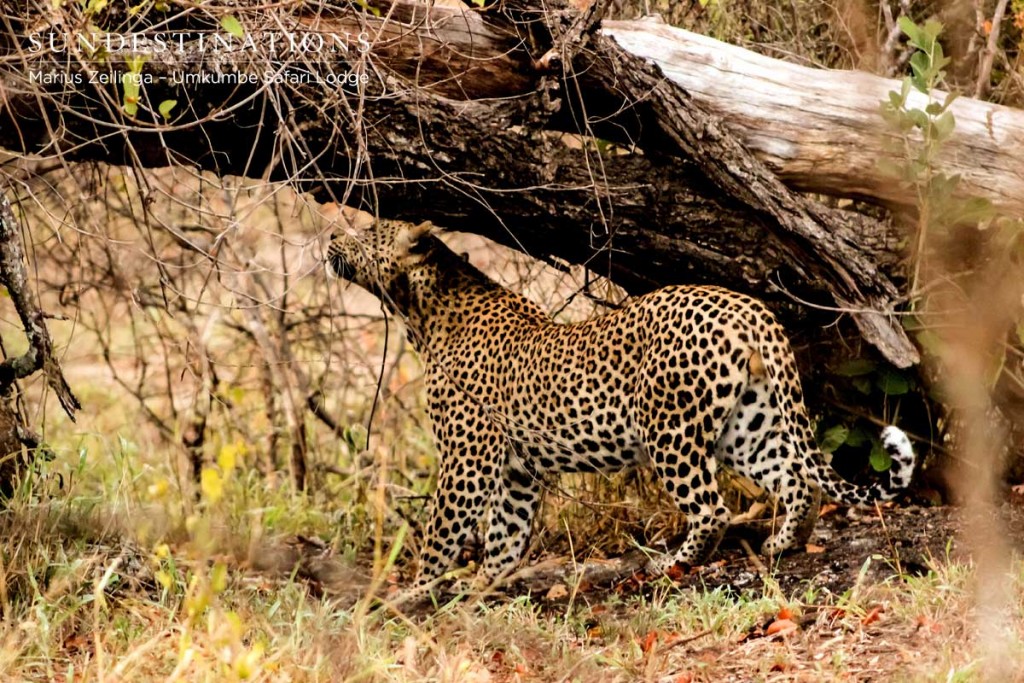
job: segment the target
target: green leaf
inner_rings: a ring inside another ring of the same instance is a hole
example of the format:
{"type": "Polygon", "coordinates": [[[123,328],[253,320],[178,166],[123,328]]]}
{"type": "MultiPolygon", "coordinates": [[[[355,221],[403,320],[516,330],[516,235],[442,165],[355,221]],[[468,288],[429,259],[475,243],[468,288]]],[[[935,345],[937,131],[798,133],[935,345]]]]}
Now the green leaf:
{"type": "Polygon", "coordinates": [[[108,4],[108,0],[89,0],[84,12],[88,15],[96,14],[104,10],[108,4]]]}
{"type": "Polygon", "coordinates": [[[940,22],[934,19],[928,19],[925,23],[922,30],[925,39],[930,43],[934,43],[942,32],[945,26],[940,22]]]}
{"type": "Polygon", "coordinates": [[[881,472],[886,471],[891,467],[892,461],[890,456],[885,450],[880,442],[876,442],[873,446],[869,459],[870,464],[876,472],[881,472]]]}
{"type": "Polygon", "coordinates": [[[380,9],[374,6],[369,5],[368,0],[356,0],[356,4],[358,4],[363,10],[368,11],[376,17],[379,18],[381,17],[381,13],[380,9]]]}
{"type": "Polygon", "coordinates": [[[225,31],[240,40],[244,38],[245,32],[243,27],[239,20],[234,15],[225,15],[221,20],[220,25],[225,31]]]}
{"type": "Polygon", "coordinates": [[[855,377],[865,375],[875,371],[877,367],[877,363],[868,359],[852,359],[842,363],[834,372],[835,375],[846,377],[855,377]]]}
{"type": "Polygon", "coordinates": [[[926,127],[930,125],[931,121],[925,112],[919,109],[914,109],[907,112],[908,116],[913,123],[914,126],[922,130],[926,129],[926,127]]]}
{"type": "Polygon", "coordinates": [[[906,394],[910,389],[910,384],[906,377],[896,372],[890,371],[886,371],[881,374],[876,383],[879,389],[888,396],[897,396],[906,394]]]}
{"type": "Polygon", "coordinates": [[[165,120],[169,120],[172,111],[177,104],[177,100],[169,99],[161,102],[158,107],[158,111],[165,120]]]}
{"type": "Polygon", "coordinates": [[[861,393],[865,395],[870,395],[872,390],[872,383],[870,378],[866,377],[854,377],[851,381],[854,387],[861,393]]]}
{"type": "Polygon", "coordinates": [[[871,441],[871,437],[862,429],[860,427],[851,429],[845,441],[845,445],[855,448],[862,447],[871,441]]]}
{"type": "Polygon", "coordinates": [[[945,111],[942,115],[936,118],[934,122],[937,140],[942,141],[948,139],[955,127],[955,119],[952,111],[945,111]]]}
{"type": "Polygon", "coordinates": [[[823,452],[828,453],[832,453],[845,443],[849,432],[848,428],[843,425],[836,425],[826,430],[823,436],[820,447],[823,452]]]}
{"type": "Polygon", "coordinates": [[[135,116],[138,112],[139,93],[140,87],[139,81],[135,72],[127,72],[122,75],[123,101],[123,111],[130,116],[135,116]]]}
{"type": "Polygon", "coordinates": [[[920,28],[908,16],[904,15],[899,17],[898,21],[898,25],[902,32],[907,36],[911,43],[917,46],[921,41],[922,33],[920,28]]]}

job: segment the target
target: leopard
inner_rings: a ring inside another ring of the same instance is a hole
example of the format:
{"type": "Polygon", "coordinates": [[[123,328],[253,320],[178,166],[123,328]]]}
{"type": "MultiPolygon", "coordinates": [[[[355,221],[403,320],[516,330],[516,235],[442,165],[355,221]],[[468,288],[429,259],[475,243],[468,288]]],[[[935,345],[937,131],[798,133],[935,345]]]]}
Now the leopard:
{"type": "Polygon", "coordinates": [[[508,576],[522,560],[547,481],[565,473],[608,473],[648,466],[686,520],[686,535],[678,549],[653,559],[654,570],[666,572],[676,565],[696,566],[715,551],[731,518],[715,476],[719,463],[757,483],[781,505],[784,515],[760,550],[771,557],[807,542],[816,523],[822,496],[852,506],[892,499],[910,485],[917,459],[907,434],[894,425],[883,428],[881,442],[892,461],[888,472],[869,485],[856,485],[840,477],[816,442],[793,352],[781,324],[762,300],[715,285],[672,285],[630,298],[609,312],[578,323],[555,322],[540,306],[494,281],[448,247],[433,224],[378,219],[370,228],[335,230],[327,249],[327,274],[355,284],[375,295],[401,322],[423,365],[426,407],[439,457],[436,485],[420,545],[416,587],[435,582],[452,569],[463,546],[481,529],[485,535],[476,585],[487,585],[508,576]]]}

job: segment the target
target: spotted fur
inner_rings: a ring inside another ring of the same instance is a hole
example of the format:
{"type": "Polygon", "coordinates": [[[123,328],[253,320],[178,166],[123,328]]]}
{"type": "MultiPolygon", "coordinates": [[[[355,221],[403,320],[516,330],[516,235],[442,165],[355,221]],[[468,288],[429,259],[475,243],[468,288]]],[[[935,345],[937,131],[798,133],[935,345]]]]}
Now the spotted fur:
{"type": "Polygon", "coordinates": [[[763,552],[773,555],[806,540],[816,520],[821,494],[852,505],[890,498],[909,484],[915,458],[905,433],[892,426],[883,431],[883,442],[893,461],[888,478],[862,489],[838,477],[814,441],[792,352],[781,326],[761,301],[719,287],[672,286],[632,299],[615,312],[578,324],[555,324],[536,304],[496,284],[430,234],[429,225],[383,222],[360,234],[335,236],[328,251],[331,270],[375,293],[405,321],[410,338],[424,361],[428,406],[441,465],[417,580],[425,584],[450,569],[459,549],[485,513],[487,517],[483,579],[490,580],[513,568],[523,555],[545,476],[566,472],[610,472],[649,463],[688,521],[688,536],[680,549],[661,563],[696,563],[715,548],[730,518],[715,482],[716,459],[752,479],[777,497],[787,512],[777,532],[764,543],[763,552]]]}

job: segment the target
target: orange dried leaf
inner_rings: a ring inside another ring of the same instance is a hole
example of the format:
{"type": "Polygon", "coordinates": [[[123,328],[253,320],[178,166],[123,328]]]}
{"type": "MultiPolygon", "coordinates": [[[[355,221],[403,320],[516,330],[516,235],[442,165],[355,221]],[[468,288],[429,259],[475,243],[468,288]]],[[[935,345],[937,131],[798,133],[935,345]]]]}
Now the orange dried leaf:
{"type": "Polygon", "coordinates": [[[776,618],[783,620],[792,620],[793,616],[792,612],[789,608],[784,606],[779,611],[776,618]]]}
{"type": "Polygon", "coordinates": [[[839,505],[832,503],[826,503],[821,506],[819,512],[819,518],[824,517],[834,512],[839,509],[839,505]]]}
{"type": "Polygon", "coordinates": [[[880,616],[884,609],[880,606],[876,606],[870,610],[868,614],[861,620],[861,625],[866,626],[880,620],[880,616]]]}
{"type": "Polygon", "coordinates": [[[672,683],[693,683],[694,677],[692,673],[688,672],[682,672],[672,679],[672,683]]]}
{"type": "Polygon", "coordinates": [[[770,636],[779,635],[785,636],[795,631],[798,627],[796,623],[788,619],[777,619],[770,624],[766,630],[766,635],[770,636]]]}
{"type": "Polygon", "coordinates": [[[550,588],[545,596],[547,600],[555,600],[567,597],[569,594],[568,588],[563,584],[555,584],[550,588]]]}
{"type": "Polygon", "coordinates": [[[807,543],[805,546],[805,552],[809,554],[817,554],[824,553],[826,549],[825,547],[811,543],[807,543]]]}
{"type": "Polygon", "coordinates": [[[658,638],[658,631],[652,630],[647,633],[639,642],[641,650],[645,654],[649,653],[656,645],[658,638]]]}

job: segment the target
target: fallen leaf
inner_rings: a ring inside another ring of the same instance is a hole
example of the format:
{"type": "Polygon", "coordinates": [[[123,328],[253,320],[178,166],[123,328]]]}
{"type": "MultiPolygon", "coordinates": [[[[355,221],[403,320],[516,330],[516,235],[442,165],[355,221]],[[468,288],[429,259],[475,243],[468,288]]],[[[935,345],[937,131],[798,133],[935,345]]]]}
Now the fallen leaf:
{"type": "Polygon", "coordinates": [[[868,614],[861,620],[861,625],[866,626],[880,620],[880,616],[884,609],[882,606],[876,606],[870,610],[868,614]]]}
{"type": "Polygon", "coordinates": [[[73,655],[86,649],[91,643],[90,638],[81,634],[73,634],[65,639],[63,643],[63,648],[73,655]]]}
{"type": "Polygon", "coordinates": [[[792,621],[793,617],[792,611],[787,607],[782,607],[779,611],[776,618],[781,620],[785,620],[792,621]]]}
{"type": "Polygon", "coordinates": [[[665,646],[669,646],[683,639],[681,634],[676,632],[672,632],[670,633],[663,633],[662,635],[664,642],[665,646]]]}
{"type": "Polygon", "coordinates": [[[819,519],[833,513],[838,510],[840,506],[836,504],[832,503],[826,503],[821,506],[819,512],[819,519]]]}
{"type": "Polygon", "coordinates": [[[547,600],[556,600],[566,598],[569,594],[568,588],[563,584],[555,584],[550,588],[545,596],[547,600]]]}
{"type": "Polygon", "coordinates": [[[672,683],[691,683],[694,681],[694,677],[692,673],[688,672],[684,672],[679,674],[674,678],[672,679],[672,683]]]}
{"type": "Polygon", "coordinates": [[[826,549],[825,547],[811,543],[807,543],[805,546],[805,552],[809,554],[817,554],[824,553],[826,549]]]}
{"type": "Polygon", "coordinates": [[[831,610],[828,615],[828,623],[830,628],[834,627],[836,622],[842,619],[846,616],[847,612],[844,608],[836,607],[831,610]]]}
{"type": "Polygon", "coordinates": [[[641,649],[644,654],[648,654],[655,646],[658,640],[658,631],[652,630],[647,633],[639,642],[641,649]]]}
{"type": "Polygon", "coordinates": [[[788,619],[777,619],[771,623],[766,630],[766,635],[771,636],[778,635],[785,636],[796,630],[798,627],[796,623],[788,619]]]}

